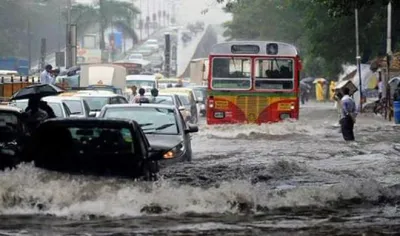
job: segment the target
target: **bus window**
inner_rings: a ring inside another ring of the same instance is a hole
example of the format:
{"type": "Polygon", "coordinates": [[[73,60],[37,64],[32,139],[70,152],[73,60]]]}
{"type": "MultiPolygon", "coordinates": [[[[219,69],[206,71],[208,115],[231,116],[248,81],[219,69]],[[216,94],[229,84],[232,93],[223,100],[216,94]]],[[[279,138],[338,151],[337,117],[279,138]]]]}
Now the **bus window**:
{"type": "Polygon", "coordinates": [[[212,87],[215,89],[228,89],[249,90],[251,87],[251,58],[231,58],[213,58],[212,71],[212,87]]]}
{"type": "Polygon", "coordinates": [[[293,64],[294,64],[292,59],[283,59],[269,58],[267,59],[259,59],[255,60],[255,89],[262,90],[266,90],[270,89],[275,90],[292,90],[294,87],[294,74],[293,72],[294,68],[293,64]]]}

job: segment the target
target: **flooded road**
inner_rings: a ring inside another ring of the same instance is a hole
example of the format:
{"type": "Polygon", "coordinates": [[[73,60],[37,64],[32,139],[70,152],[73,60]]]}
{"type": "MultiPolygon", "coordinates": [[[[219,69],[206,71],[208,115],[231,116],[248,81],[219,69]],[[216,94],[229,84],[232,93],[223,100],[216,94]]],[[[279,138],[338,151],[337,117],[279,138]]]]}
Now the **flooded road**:
{"type": "Polygon", "coordinates": [[[393,235],[400,231],[400,170],[399,128],[372,115],[363,114],[358,118],[355,131],[357,142],[347,143],[343,141],[337,125],[337,115],[330,104],[310,104],[301,108],[301,121],[257,126],[248,125],[236,126],[220,126],[208,127],[200,124],[200,132],[193,137],[194,162],[168,167],[162,171],[162,179],[155,183],[134,182],[127,180],[74,176],[59,174],[37,169],[27,164],[21,166],[16,170],[0,172],[0,235],[268,235],[367,235],[393,235]]]}

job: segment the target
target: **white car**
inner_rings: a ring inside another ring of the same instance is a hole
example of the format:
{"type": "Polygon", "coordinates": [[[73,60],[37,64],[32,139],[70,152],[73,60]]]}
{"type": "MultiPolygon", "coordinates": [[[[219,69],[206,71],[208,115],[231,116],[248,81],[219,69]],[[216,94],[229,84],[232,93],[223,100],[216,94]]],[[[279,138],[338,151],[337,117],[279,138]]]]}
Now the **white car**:
{"type": "MultiPolygon", "coordinates": [[[[47,103],[52,109],[54,113],[57,118],[66,118],[71,116],[71,112],[69,108],[65,103],[58,99],[53,99],[50,97],[46,97],[42,98],[42,101],[46,101],[47,103]]],[[[24,99],[22,100],[18,100],[14,101],[9,105],[17,107],[23,110],[25,110],[28,106],[28,99],[24,99]]]]}
{"type": "Polygon", "coordinates": [[[84,118],[85,117],[89,117],[90,109],[88,104],[84,99],[80,97],[70,96],[52,96],[48,97],[45,97],[46,101],[50,100],[51,101],[56,101],[58,100],[64,102],[68,107],[71,112],[71,117],[80,117],[84,118]]]}
{"type": "Polygon", "coordinates": [[[144,59],[143,54],[137,53],[132,53],[134,54],[130,54],[128,58],[129,61],[139,60],[143,60],[144,59]]]}
{"type": "Polygon", "coordinates": [[[155,52],[156,50],[156,53],[159,49],[159,45],[158,40],[154,39],[150,39],[145,42],[144,46],[154,49],[155,52]]]}
{"type": "Polygon", "coordinates": [[[95,92],[89,93],[77,93],[72,96],[76,97],[80,97],[84,99],[88,104],[90,109],[89,116],[92,117],[96,117],[104,106],[108,104],[124,104],[128,103],[127,99],[123,96],[118,94],[108,93],[103,93],[96,91],[95,92]]]}

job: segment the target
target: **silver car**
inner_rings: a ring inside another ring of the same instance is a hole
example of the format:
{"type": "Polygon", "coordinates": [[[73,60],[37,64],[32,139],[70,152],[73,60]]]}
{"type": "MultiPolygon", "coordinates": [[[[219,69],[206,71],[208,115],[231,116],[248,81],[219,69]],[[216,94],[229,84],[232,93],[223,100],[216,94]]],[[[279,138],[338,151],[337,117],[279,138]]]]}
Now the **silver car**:
{"type": "Polygon", "coordinates": [[[82,117],[82,118],[86,117],[90,117],[89,112],[90,114],[90,109],[88,104],[84,99],[80,97],[68,96],[49,96],[51,97],[46,97],[41,100],[50,101],[60,101],[66,104],[68,107],[71,113],[71,117],[82,117]]]}
{"type": "MultiPolygon", "coordinates": [[[[63,102],[59,100],[52,99],[48,97],[44,97],[43,99],[42,97],[42,101],[46,101],[47,103],[52,109],[54,113],[57,118],[63,118],[70,117],[71,113],[71,112],[67,105],[63,102]]],[[[28,99],[24,99],[22,100],[18,100],[14,101],[9,105],[17,107],[23,110],[24,111],[28,106],[28,99]]]]}

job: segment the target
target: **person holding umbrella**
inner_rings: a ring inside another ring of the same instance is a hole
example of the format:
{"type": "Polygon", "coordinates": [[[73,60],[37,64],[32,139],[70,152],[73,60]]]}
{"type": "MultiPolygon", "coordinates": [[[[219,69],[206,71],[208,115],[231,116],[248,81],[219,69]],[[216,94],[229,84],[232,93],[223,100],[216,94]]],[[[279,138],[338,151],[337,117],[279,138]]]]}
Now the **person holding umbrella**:
{"type": "Polygon", "coordinates": [[[25,121],[30,131],[32,131],[42,122],[47,119],[55,116],[51,108],[46,104],[41,101],[41,98],[48,96],[54,96],[65,91],[56,86],[49,84],[34,84],[36,85],[31,85],[23,88],[18,91],[12,96],[11,100],[19,100],[28,99],[28,106],[26,110],[23,115],[25,117],[25,121]],[[49,113],[45,111],[48,109],[49,113]]]}
{"type": "Polygon", "coordinates": [[[26,110],[23,114],[24,120],[30,133],[32,133],[37,127],[40,123],[47,119],[48,119],[48,114],[44,110],[40,109],[40,99],[42,99],[38,96],[33,96],[35,97],[31,97],[28,101],[28,106],[26,110]]]}

